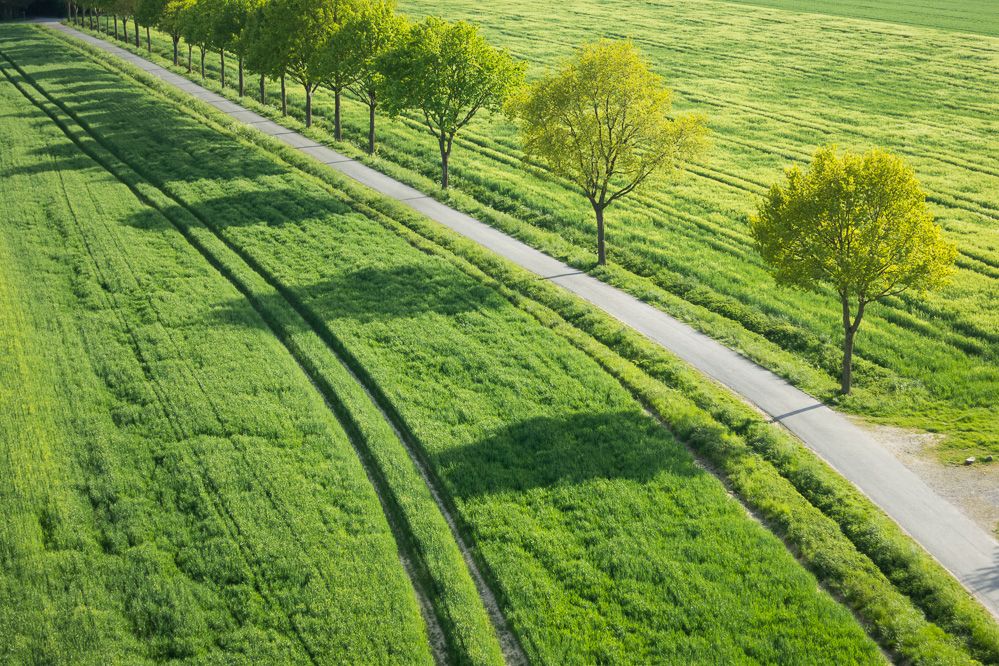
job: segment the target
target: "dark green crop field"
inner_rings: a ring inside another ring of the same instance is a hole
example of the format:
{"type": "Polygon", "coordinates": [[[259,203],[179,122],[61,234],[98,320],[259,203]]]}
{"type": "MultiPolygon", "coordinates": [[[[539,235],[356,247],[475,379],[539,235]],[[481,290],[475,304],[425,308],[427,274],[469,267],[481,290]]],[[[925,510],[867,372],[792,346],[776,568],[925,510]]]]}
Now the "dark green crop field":
{"type": "MultiPolygon", "coordinates": [[[[666,424],[655,421],[601,356],[540,320],[535,309],[428,237],[417,235],[390,207],[323,180],[191,101],[189,108],[39,27],[3,27],[0,96],[4,152],[2,300],[3,387],[0,427],[9,470],[0,499],[0,621],[6,660],[31,661],[365,662],[418,662],[432,659],[415,587],[426,590],[453,660],[492,664],[500,660],[494,629],[460,581],[469,574],[428,514],[404,461],[391,459],[393,441],[351,397],[359,382],[428,466],[528,659],[548,663],[607,661],[880,663],[883,649],[916,661],[969,663],[991,628],[969,642],[963,628],[947,634],[904,595],[817,510],[795,493],[759,502],[809,564],[808,570],[709,473],[699,466],[677,436],[696,422],[705,445],[728,428],[676,397],[656,408],[666,424]],[[811,569],[840,594],[869,629],[819,585],[811,569]],[[399,564],[399,552],[412,554],[416,572],[399,564]]],[[[761,478],[727,467],[745,498],[761,478]]]]}
{"type": "MultiPolygon", "coordinates": [[[[594,272],[723,341],[819,397],[876,420],[941,433],[940,453],[947,460],[999,452],[999,421],[993,417],[999,398],[999,97],[999,37],[944,30],[953,27],[995,33],[996,15],[990,2],[928,3],[835,3],[836,15],[817,13],[833,6],[780,2],[781,8],[705,0],[662,2],[576,0],[557,4],[510,0],[496,2],[405,0],[401,8],[415,17],[430,13],[476,21],[491,40],[531,63],[533,75],[565,56],[578,44],[601,36],[633,38],[674,90],[677,110],[705,112],[712,132],[710,151],[674,182],[616,205],[607,211],[610,267],[594,272]],[[817,146],[831,142],[852,150],[880,146],[896,151],[909,161],[928,190],[934,213],[961,250],[952,285],[937,294],[894,297],[869,309],[857,342],[854,394],[844,399],[836,396],[842,329],[835,297],[776,289],[752,246],[745,220],[766,188],[789,164],[805,162],[817,146]],[[917,13],[928,27],[904,24],[917,13]]],[[[545,251],[590,271],[595,263],[594,227],[588,202],[565,183],[523,160],[513,125],[496,115],[477,119],[458,139],[452,161],[451,203],[545,251]]],[[[438,146],[414,116],[394,122],[380,120],[378,167],[429,192],[434,189],[438,146]]],[[[344,109],[345,139],[363,146],[367,128],[367,108],[348,100],[344,109]]],[[[315,97],[319,129],[331,127],[332,96],[321,90],[315,97]]],[[[289,85],[290,113],[302,117],[305,95],[289,85]]],[[[161,59],[173,51],[168,38],[154,34],[153,50],[161,59]]],[[[208,54],[209,76],[217,79],[218,58],[208,54]]],[[[277,103],[277,87],[269,86],[269,101],[277,103]]]]}
{"type": "MultiPolygon", "coordinates": [[[[893,0],[874,2],[867,0],[728,0],[739,3],[779,9],[828,15],[833,22],[836,17],[867,19],[891,23],[983,34],[995,37],[999,35],[999,9],[992,0],[893,0]]],[[[967,39],[975,39],[969,34],[967,39]]]]}

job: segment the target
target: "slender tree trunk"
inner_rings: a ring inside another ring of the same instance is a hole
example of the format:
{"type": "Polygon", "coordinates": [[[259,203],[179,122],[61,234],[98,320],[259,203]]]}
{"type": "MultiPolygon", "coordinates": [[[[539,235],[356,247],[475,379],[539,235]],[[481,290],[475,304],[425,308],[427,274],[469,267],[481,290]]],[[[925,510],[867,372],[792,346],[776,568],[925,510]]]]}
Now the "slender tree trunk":
{"type": "Polygon", "coordinates": [[[122,21],[123,39],[126,43],[128,42],[127,23],[127,17],[123,16],[122,21]]]}
{"type": "Polygon", "coordinates": [[[306,115],[305,122],[306,128],[311,127],[312,121],[312,89],[310,85],[307,84],[304,86],[306,95],[306,107],[305,113],[306,115]]]}
{"type": "Polygon", "coordinates": [[[119,39],[118,23],[118,19],[117,14],[113,15],[114,27],[114,37],[116,41],[119,39]]]}
{"type": "Polygon", "coordinates": [[[866,303],[862,299],[859,303],[857,314],[851,323],[849,300],[846,296],[841,295],[841,299],[843,315],[844,337],[843,360],[841,379],[841,394],[847,395],[851,392],[852,384],[852,359],[856,334],[863,316],[866,303]]]}
{"type": "Polygon", "coordinates": [[[179,35],[171,35],[173,46],[173,65],[178,67],[178,55],[179,35]]]}
{"type": "Polygon", "coordinates": [[[90,29],[93,30],[94,26],[93,21],[93,9],[88,8],[87,12],[88,18],[88,24],[90,29]]]}
{"type": "Polygon", "coordinates": [[[244,76],[243,59],[241,55],[238,58],[238,93],[241,98],[244,94],[244,76]]]}
{"type": "Polygon", "coordinates": [[[200,51],[200,70],[201,78],[204,79],[205,77],[205,61],[206,49],[203,47],[199,47],[200,51]]]}
{"type": "Polygon", "coordinates": [[[439,139],[439,143],[441,158],[441,185],[442,189],[448,189],[449,185],[449,159],[452,146],[453,137],[446,138],[442,136],[439,139]]]}
{"type": "Polygon", "coordinates": [[[286,94],[285,75],[283,72],[280,77],[281,110],[283,116],[287,116],[287,103],[286,94]]]}
{"type": "Polygon", "coordinates": [[[369,117],[368,144],[368,154],[374,154],[375,150],[375,134],[376,112],[377,101],[375,93],[369,90],[368,95],[369,117]]]}
{"type": "Polygon", "coordinates": [[[597,226],[598,265],[606,265],[606,260],[605,234],[604,215],[605,206],[601,204],[594,202],[593,207],[595,214],[597,226]]]}
{"type": "Polygon", "coordinates": [[[139,31],[140,27],[137,19],[133,20],[134,28],[134,44],[137,49],[140,48],[140,33],[139,31]]]}
{"type": "Polygon", "coordinates": [[[261,73],[259,81],[259,85],[260,103],[265,105],[266,101],[266,93],[265,76],[261,73]]]}
{"type": "Polygon", "coordinates": [[[192,73],[192,54],[193,46],[190,44],[188,44],[187,70],[187,73],[192,73]]]}
{"type": "Polygon", "coordinates": [[[224,49],[220,49],[220,74],[221,86],[224,88],[226,84],[225,79],[225,54],[224,49]]]}
{"type": "Polygon", "coordinates": [[[151,43],[150,30],[149,25],[145,27],[147,46],[147,53],[151,54],[151,43]]]}
{"type": "Polygon", "coordinates": [[[337,142],[342,140],[341,108],[341,91],[337,89],[338,90],[334,90],[334,138],[337,142]]]}

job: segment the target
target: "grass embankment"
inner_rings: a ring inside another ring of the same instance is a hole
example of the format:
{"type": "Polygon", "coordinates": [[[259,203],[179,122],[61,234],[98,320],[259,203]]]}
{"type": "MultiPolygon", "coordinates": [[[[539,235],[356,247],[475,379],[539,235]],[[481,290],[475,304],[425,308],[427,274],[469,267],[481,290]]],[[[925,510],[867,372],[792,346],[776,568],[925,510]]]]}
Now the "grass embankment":
{"type": "Polygon", "coordinates": [[[0,661],[7,663],[157,663],[169,660],[236,663],[431,661],[419,607],[378,500],[344,432],[292,359],[241,294],[212,270],[171,225],[77,148],[7,80],[0,79],[0,315],[0,456],[5,461],[0,488],[0,661]],[[146,229],[126,223],[143,219],[146,229]]]}
{"type": "MultiPolygon", "coordinates": [[[[608,210],[610,267],[596,274],[718,338],[821,398],[837,402],[841,408],[894,424],[922,428],[948,435],[940,450],[946,461],[998,451],[999,425],[991,412],[999,397],[999,347],[996,281],[999,276],[999,202],[993,182],[999,171],[996,119],[999,105],[991,91],[999,86],[999,40],[982,36],[971,49],[967,36],[928,29],[886,27],[882,24],[713,2],[656,4],[579,2],[566,12],[519,0],[491,4],[410,0],[402,7],[414,15],[431,12],[479,21],[491,38],[540,67],[566,55],[577,44],[603,34],[625,14],[629,32],[677,91],[677,109],[706,111],[714,134],[710,153],[677,182],[608,210]],[[853,149],[879,145],[898,151],[911,161],[930,191],[935,210],[962,253],[953,285],[937,295],[895,298],[870,310],[858,338],[855,394],[843,400],[835,396],[842,332],[834,298],[776,289],[754,251],[744,221],[755,200],[788,163],[805,161],[816,146],[832,141],[853,149]],[[876,38],[879,50],[866,47],[876,38]]],[[[577,192],[521,159],[513,126],[500,117],[484,116],[460,137],[454,154],[451,203],[545,251],[589,271],[595,263],[592,211],[577,192]]],[[[381,118],[379,128],[380,149],[373,165],[426,191],[434,191],[437,174],[436,144],[413,117],[394,122],[381,118]]],[[[367,108],[347,100],[344,108],[345,136],[361,145],[366,134],[367,108]]],[[[317,131],[330,129],[323,110],[332,108],[331,96],[321,91],[316,95],[317,131]]],[[[154,33],[154,55],[163,63],[173,50],[169,39],[154,33]]],[[[302,118],[305,97],[289,82],[290,112],[302,118]]],[[[217,78],[217,56],[207,59],[209,76],[217,78]]],[[[268,86],[268,101],[277,103],[277,86],[268,86]]],[[[361,155],[344,143],[338,148],[361,155]]]]}
{"type": "MultiPolygon", "coordinates": [[[[498,310],[500,305],[494,305],[487,290],[480,299],[472,298],[474,315],[465,313],[452,296],[455,284],[462,285],[462,280],[437,278],[437,269],[429,270],[422,266],[417,269],[408,265],[404,271],[394,271],[388,284],[399,283],[397,291],[377,289],[377,296],[372,295],[376,285],[385,284],[382,269],[375,271],[367,268],[358,276],[357,271],[340,274],[335,266],[315,266],[316,255],[331,255],[330,248],[337,248],[328,260],[332,265],[344,261],[363,261],[350,256],[353,251],[365,252],[362,230],[366,227],[360,220],[344,230],[333,220],[325,218],[324,203],[329,196],[338,197],[334,190],[313,201],[310,190],[300,187],[291,189],[299,192],[294,218],[288,219],[290,202],[284,202],[284,188],[271,189],[265,199],[241,194],[224,197],[217,205],[209,201],[210,219],[223,220],[232,214],[232,206],[257,222],[234,226],[223,225],[219,231],[233,239],[236,244],[264,254],[260,259],[266,270],[277,276],[314,311],[332,321],[330,329],[358,336],[351,346],[370,378],[374,378],[410,426],[420,421],[431,431],[422,433],[415,426],[413,430],[422,445],[430,451],[430,459],[440,474],[440,456],[435,456],[433,449],[449,442],[448,430],[464,433],[479,426],[481,419],[473,418],[483,407],[473,403],[474,398],[491,386],[490,373],[478,371],[477,365],[489,359],[479,359],[481,344],[459,344],[469,335],[429,335],[442,320],[458,318],[462,329],[475,325],[481,309],[498,310]],[[401,296],[412,292],[414,279],[422,276],[431,284],[443,284],[442,294],[435,292],[421,299],[419,290],[405,297],[398,312],[388,312],[384,301],[387,294],[397,293],[401,296]],[[458,381],[454,375],[461,376],[463,367],[474,364],[472,374],[477,390],[464,399],[466,389],[461,390],[455,403],[441,401],[459,391],[460,386],[442,396],[437,396],[433,385],[464,385],[470,380],[458,381]],[[399,367],[408,368],[418,378],[397,376],[399,367]],[[376,335],[373,351],[371,336],[360,333],[374,327],[376,335]],[[433,346],[442,344],[452,351],[433,353],[433,346]],[[421,320],[430,315],[429,323],[416,325],[413,320],[421,320]],[[415,382],[422,391],[404,388],[415,382]],[[433,404],[433,417],[427,414],[432,408],[425,406],[429,402],[433,404]],[[348,309],[345,313],[337,314],[336,307],[348,309]],[[461,359],[456,366],[453,358],[456,353],[461,359]],[[372,368],[377,368],[386,376],[379,376],[372,368]],[[386,390],[386,387],[400,386],[399,390],[386,390]],[[324,277],[330,269],[334,272],[330,278],[324,277]],[[270,222],[264,230],[262,219],[270,222]],[[361,353],[371,355],[370,359],[362,358],[361,353]],[[413,402],[423,405],[423,413],[413,402]],[[261,242],[261,234],[268,239],[266,243],[261,242]],[[278,243],[272,247],[264,247],[270,243],[278,243]],[[338,241],[338,234],[346,235],[338,241]],[[389,362],[394,355],[397,362],[389,362]],[[422,311],[433,310],[429,315],[422,311]]],[[[774,471],[754,456],[737,453],[718,455],[715,459],[730,465],[725,471],[730,480],[738,482],[741,475],[740,494],[766,511],[768,519],[774,520],[796,548],[800,546],[804,557],[815,570],[819,570],[827,585],[847,595],[849,601],[874,628],[874,632],[889,648],[911,660],[930,662],[962,659],[937,628],[927,625],[904,597],[899,596],[866,558],[858,554],[830,521],[823,522],[821,515],[790,488],[774,471]],[[772,489],[779,490],[786,501],[766,501],[772,489]],[[748,475],[754,465],[760,466],[761,474],[748,475]]],[[[675,422],[670,425],[694,443],[700,442],[706,451],[711,443],[725,442],[724,430],[711,430],[718,427],[707,414],[686,402],[681,394],[670,394],[670,400],[685,408],[670,413],[661,403],[659,407],[675,422]],[[683,414],[683,409],[689,409],[697,418],[683,414]],[[700,436],[691,426],[696,423],[700,436]]],[[[464,518],[470,508],[466,503],[470,488],[482,483],[471,478],[471,465],[456,464],[461,482],[455,501],[464,518]]],[[[543,426],[547,421],[542,421],[541,428],[532,424],[517,430],[516,441],[538,437],[550,427],[571,442],[575,429],[559,425],[543,426]]],[[[492,438],[486,440],[498,464],[503,462],[504,449],[508,449],[510,436],[505,434],[494,444],[492,438]]],[[[507,383],[519,387],[524,382],[538,379],[521,379],[515,383],[505,362],[496,374],[507,383]]],[[[538,469],[538,462],[535,456],[527,464],[535,474],[552,474],[553,470],[538,469]]],[[[518,410],[497,417],[495,404],[489,421],[507,420],[516,416],[518,410]]],[[[529,475],[520,480],[508,479],[510,485],[524,491],[523,484],[530,485],[529,475]]],[[[502,575],[496,575],[495,564],[486,557],[502,587],[509,584],[502,575]]],[[[218,151],[217,155],[239,160],[242,156],[233,156],[233,151],[218,151]]],[[[584,440],[572,442],[572,448],[588,445],[584,440]]],[[[195,192],[182,188],[185,196],[198,196],[195,192]]],[[[214,116],[195,103],[195,110],[214,116]]],[[[386,250],[378,250],[379,261],[383,261],[386,250]]],[[[305,158],[286,155],[286,159],[301,161],[305,158]]],[[[550,451],[544,460],[550,465],[553,457],[550,451]]],[[[197,180],[199,167],[188,177],[197,180]]],[[[443,476],[445,485],[451,487],[446,471],[443,476]]],[[[598,358],[598,351],[590,349],[589,356],[598,358]]],[[[455,462],[443,466],[445,471],[455,467],[455,462]]],[[[145,109],[141,115],[145,118],[154,111],[145,109]]],[[[227,164],[216,157],[215,167],[227,164]]],[[[523,528],[512,523],[503,529],[523,528]]],[[[483,511],[496,521],[495,512],[483,511]]],[[[472,528],[480,545],[482,536],[472,528]]],[[[515,620],[514,624],[523,632],[525,628],[515,620]]],[[[960,589],[950,580],[952,591],[960,589]]],[[[966,594],[960,600],[968,605],[966,594]]],[[[523,457],[526,452],[518,452],[517,458],[523,457]]],[[[726,447],[716,446],[723,454],[726,447]]],[[[601,461],[597,460],[591,463],[598,467],[601,461]]],[[[545,435],[543,442],[555,435],[545,435]]],[[[493,285],[502,293],[501,285],[493,285]]],[[[990,626],[985,623],[985,635],[990,626]]],[[[520,307],[530,310],[529,304],[520,307]]],[[[511,402],[515,407],[523,403],[511,402]]],[[[339,187],[350,187],[338,182],[339,187]]],[[[503,495],[511,493],[506,488],[503,495]]],[[[558,400],[552,399],[558,408],[558,400]]]]}

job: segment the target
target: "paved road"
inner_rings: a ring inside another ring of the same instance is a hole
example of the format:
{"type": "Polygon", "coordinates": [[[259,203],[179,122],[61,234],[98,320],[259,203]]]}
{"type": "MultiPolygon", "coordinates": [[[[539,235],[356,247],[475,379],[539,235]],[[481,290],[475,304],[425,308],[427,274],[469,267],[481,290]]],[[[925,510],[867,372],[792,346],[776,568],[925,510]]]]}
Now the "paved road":
{"type": "Polygon", "coordinates": [[[230,115],[280,140],[353,179],[420,212],[498,254],[581,297],[667,349],[749,401],[780,422],[869,497],[962,582],[994,614],[999,618],[999,542],[947,501],[941,497],[858,426],[779,377],[687,325],[625,293],[552,258],[499,231],[373,169],[240,106],[180,76],[112,44],[53,22],[52,26],[119,57],[230,115]]]}

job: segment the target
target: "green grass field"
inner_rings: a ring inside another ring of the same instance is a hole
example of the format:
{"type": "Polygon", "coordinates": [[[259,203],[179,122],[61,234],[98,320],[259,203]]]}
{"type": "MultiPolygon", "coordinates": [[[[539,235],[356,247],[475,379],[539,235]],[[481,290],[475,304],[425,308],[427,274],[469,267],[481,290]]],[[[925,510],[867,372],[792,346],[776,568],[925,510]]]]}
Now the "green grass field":
{"type": "MultiPolygon", "coordinates": [[[[200,663],[275,663],[321,661],[378,662],[390,659],[427,663],[432,661],[416,597],[401,566],[387,520],[345,433],[291,357],[240,293],[210,266],[166,220],[78,148],[5,78],[0,79],[0,344],[0,633],[0,663],[134,663],[194,660],[200,663]]],[[[67,73],[66,62],[49,70],[67,73]]]]}
{"type": "Polygon", "coordinates": [[[993,0],[895,0],[874,3],[867,0],[728,0],[733,2],[792,11],[825,14],[831,16],[874,20],[894,24],[902,24],[994,36],[999,36],[999,13],[993,0]]]}
{"type": "MultiPolygon", "coordinates": [[[[600,36],[633,38],[675,89],[678,109],[707,112],[713,135],[710,152],[675,182],[608,209],[610,268],[596,273],[724,341],[807,390],[847,410],[891,423],[945,434],[939,450],[945,460],[999,452],[999,423],[992,412],[999,401],[999,202],[997,195],[999,137],[999,38],[885,22],[917,13],[935,26],[950,27],[950,19],[994,33],[995,13],[980,2],[951,3],[929,12],[921,4],[898,2],[875,11],[880,21],[863,21],[875,9],[837,3],[836,10],[861,19],[783,9],[712,1],[602,3],[580,0],[554,8],[520,0],[491,2],[406,0],[402,8],[414,16],[431,13],[477,21],[491,39],[531,62],[534,72],[570,53],[575,44],[600,36]],[[756,200],[787,164],[805,161],[816,146],[829,142],[859,150],[876,144],[898,151],[913,164],[930,193],[934,211],[961,251],[954,283],[939,294],[894,298],[870,309],[857,339],[856,392],[846,400],[835,397],[842,331],[834,298],[775,288],[751,245],[745,220],[756,200]]],[[[595,263],[593,217],[587,203],[567,186],[521,160],[514,129],[503,117],[478,120],[459,140],[452,163],[452,203],[554,255],[588,269],[595,263]]],[[[412,117],[395,122],[381,120],[379,157],[371,163],[426,190],[434,188],[437,146],[412,117]]],[[[345,105],[346,139],[363,143],[367,112],[358,104],[345,105]]],[[[291,85],[291,113],[302,115],[303,96],[291,85]]],[[[328,94],[318,94],[315,108],[320,117],[332,108],[328,94]]],[[[169,40],[159,35],[153,47],[161,55],[170,53],[169,40]]],[[[217,58],[208,57],[210,76],[216,73],[217,58]]]]}
{"type": "MultiPolygon", "coordinates": [[[[430,658],[414,591],[396,557],[393,534],[350,446],[358,421],[330,413],[308,379],[350,414],[349,392],[323,358],[343,359],[425,461],[498,597],[503,612],[531,661],[834,662],[878,663],[883,656],[851,613],[827,593],[772,532],[751,518],[669,430],[720,451],[738,436],[661,383],[652,402],[670,430],[651,419],[600,344],[542,320],[540,300],[516,296],[386,204],[319,177],[190,101],[190,115],[169,97],[38,28],[9,27],[3,43],[5,81],[0,82],[3,136],[25,147],[4,153],[3,223],[7,254],[2,336],[25,360],[0,366],[5,374],[52,368],[52,382],[39,375],[25,403],[43,411],[82,408],[128,442],[108,452],[125,458],[76,469],[70,463],[88,451],[54,416],[48,455],[33,456],[30,439],[7,446],[27,478],[39,459],[62,485],[35,479],[0,497],[8,529],[0,534],[4,580],[0,620],[22,655],[72,655],[78,650],[132,650],[138,661],[176,654],[208,660],[305,659],[304,645],[321,661],[418,661],[430,658]],[[193,548],[190,521],[206,520],[198,495],[164,487],[187,477],[198,473],[208,502],[224,502],[247,521],[212,561],[193,548]],[[49,495],[57,493],[73,510],[58,525],[95,525],[94,542],[61,541],[51,549],[49,495]],[[264,596],[251,617],[226,615],[241,597],[217,586],[247,587],[239,572],[253,566],[264,596]],[[151,550],[162,569],[146,604],[132,604],[143,570],[115,568],[151,550]],[[43,265],[62,290],[46,299],[26,295],[43,265]],[[60,608],[80,609],[82,596],[102,623],[68,625],[60,608]],[[95,379],[80,361],[96,358],[115,365],[95,379]],[[232,550],[255,554],[244,567],[231,564],[232,550]],[[89,391],[114,393],[118,401],[82,399],[89,391]],[[323,518],[328,535],[321,540],[308,510],[323,518]],[[185,611],[163,618],[148,611],[182,605],[185,611]],[[32,332],[45,326],[64,327],[57,339],[32,332]],[[86,262],[108,262],[107,273],[96,273],[86,262]],[[338,559],[313,549],[345,549],[338,559]],[[102,484],[121,483],[111,500],[102,484]]],[[[910,661],[962,663],[981,651],[959,631],[947,636],[823,515],[786,484],[787,496],[760,498],[754,505],[860,617],[883,648],[910,661]]],[[[462,572],[428,551],[434,527],[415,525],[404,474],[398,478],[377,437],[365,429],[371,475],[397,500],[386,509],[424,560],[435,607],[454,653],[476,663],[492,662],[490,627],[474,622],[475,607],[433,587],[462,572]]],[[[745,501],[773,467],[750,453],[744,467],[719,452],[716,459],[745,501]]],[[[49,423],[47,416],[3,410],[0,428],[14,433],[49,423]]]]}

